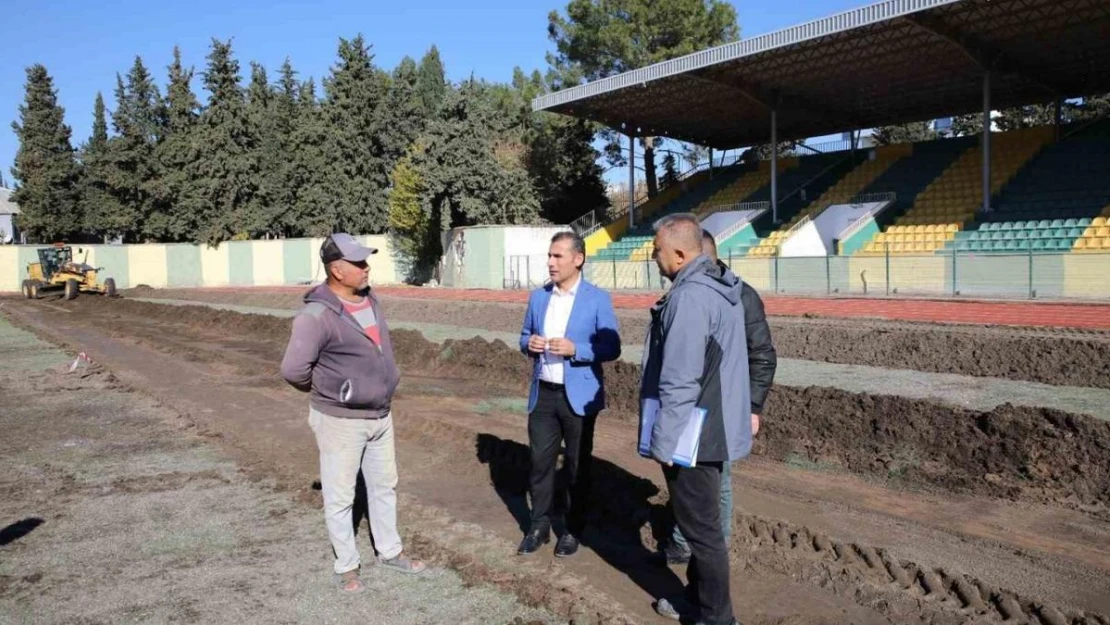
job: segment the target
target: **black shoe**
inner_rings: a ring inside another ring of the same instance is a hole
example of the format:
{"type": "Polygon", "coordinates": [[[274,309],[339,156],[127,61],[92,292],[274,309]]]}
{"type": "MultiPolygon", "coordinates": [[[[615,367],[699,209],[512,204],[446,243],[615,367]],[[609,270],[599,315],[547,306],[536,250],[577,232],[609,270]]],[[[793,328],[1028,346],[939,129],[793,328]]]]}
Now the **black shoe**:
{"type": "Polygon", "coordinates": [[[579,540],[570,534],[568,533],[560,537],[554,552],[555,557],[568,557],[575,554],[579,547],[579,540]]]}
{"type": "Polygon", "coordinates": [[[550,534],[549,530],[537,530],[528,532],[518,547],[517,555],[522,555],[534,553],[543,545],[548,543],[550,539],[550,534]]]}

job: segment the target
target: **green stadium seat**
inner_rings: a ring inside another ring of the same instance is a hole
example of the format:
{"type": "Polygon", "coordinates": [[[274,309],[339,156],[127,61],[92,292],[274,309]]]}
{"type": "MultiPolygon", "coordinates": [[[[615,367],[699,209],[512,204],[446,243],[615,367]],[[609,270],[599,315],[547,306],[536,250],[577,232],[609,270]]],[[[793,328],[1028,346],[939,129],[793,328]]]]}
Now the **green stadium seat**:
{"type": "Polygon", "coordinates": [[[1020,230],[1015,233],[1015,238],[1020,241],[1026,240],[1030,236],[1028,232],[1024,230],[1020,230]]]}
{"type": "Polygon", "coordinates": [[[1077,227],[1078,223],[1076,219],[1072,218],[1071,219],[1067,219],[1064,224],[1064,227],[1068,228],[1072,228],[1077,227]]]}
{"type": "Polygon", "coordinates": [[[1051,227],[1053,228],[1057,228],[1057,229],[1065,227],[1065,225],[1064,220],[1058,219],[1056,219],[1051,222],[1051,227]]]}
{"type": "Polygon", "coordinates": [[[1038,223],[1037,227],[1041,229],[1047,229],[1052,227],[1051,221],[1047,220],[1042,220],[1038,223]]]}
{"type": "Polygon", "coordinates": [[[1083,228],[1089,227],[1092,223],[1092,218],[1083,218],[1078,220],[1077,225],[1078,227],[1083,228]]]}
{"type": "Polygon", "coordinates": [[[1065,238],[1067,235],[1067,230],[1059,226],[1054,232],[1052,236],[1059,239],[1065,238]]]}
{"type": "Polygon", "coordinates": [[[1081,237],[1083,233],[1083,229],[1078,227],[1073,227],[1068,231],[1067,236],[1070,238],[1077,238],[1081,237]]]}
{"type": "Polygon", "coordinates": [[[1018,245],[1018,249],[1022,251],[1029,251],[1031,248],[1031,244],[1029,240],[1017,240],[1018,245]]]}
{"type": "Polygon", "coordinates": [[[1044,251],[1046,244],[1045,240],[1041,239],[1037,239],[1032,242],[1032,249],[1035,251],[1044,251]]]}
{"type": "Polygon", "coordinates": [[[1017,241],[1012,240],[1004,241],[1004,245],[1003,249],[1006,251],[1016,251],[1018,248],[1017,241]]]}
{"type": "Polygon", "coordinates": [[[1013,229],[1013,224],[1010,222],[1003,222],[1000,229],[1003,231],[1009,231],[1013,229]]]}

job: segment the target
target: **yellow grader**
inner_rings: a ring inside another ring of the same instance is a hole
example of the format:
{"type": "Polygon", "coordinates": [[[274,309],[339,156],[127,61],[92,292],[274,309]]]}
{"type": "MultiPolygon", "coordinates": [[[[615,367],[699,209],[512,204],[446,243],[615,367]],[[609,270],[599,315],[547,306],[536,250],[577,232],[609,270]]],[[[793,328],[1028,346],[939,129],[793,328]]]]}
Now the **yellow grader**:
{"type": "Polygon", "coordinates": [[[27,299],[38,299],[47,291],[62,289],[65,300],[73,300],[80,292],[101,294],[111,297],[116,296],[116,285],[114,279],[108,277],[102,283],[98,282],[97,273],[104,268],[94,268],[84,262],[74,262],[72,255],[72,248],[63,244],[55,244],[54,247],[37,250],[39,262],[28,264],[28,278],[22,282],[22,292],[27,299]]]}

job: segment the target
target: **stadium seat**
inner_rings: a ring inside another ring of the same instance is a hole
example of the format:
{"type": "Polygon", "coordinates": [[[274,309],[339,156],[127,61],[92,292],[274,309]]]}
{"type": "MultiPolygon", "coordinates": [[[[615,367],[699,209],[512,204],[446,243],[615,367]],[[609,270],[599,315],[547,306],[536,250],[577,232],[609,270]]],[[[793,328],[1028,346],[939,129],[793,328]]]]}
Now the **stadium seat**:
{"type": "Polygon", "coordinates": [[[1091,226],[1101,227],[1107,225],[1107,221],[1106,217],[1100,216],[1095,218],[1092,222],[1091,226]]]}
{"type": "Polygon", "coordinates": [[[1032,249],[1035,251],[1044,251],[1046,242],[1042,239],[1037,239],[1032,241],[1032,249]]]}
{"type": "Polygon", "coordinates": [[[1073,228],[1077,226],[1078,224],[1077,220],[1073,218],[1072,218],[1065,220],[1064,227],[1069,228],[1073,228]]]}
{"type": "Polygon", "coordinates": [[[1065,227],[1065,221],[1060,219],[1056,219],[1051,222],[1051,227],[1057,229],[1065,227]]]}
{"type": "Polygon", "coordinates": [[[1082,218],[1077,220],[1077,227],[1085,228],[1091,225],[1093,219],[1089,218],[1082,218]]]}

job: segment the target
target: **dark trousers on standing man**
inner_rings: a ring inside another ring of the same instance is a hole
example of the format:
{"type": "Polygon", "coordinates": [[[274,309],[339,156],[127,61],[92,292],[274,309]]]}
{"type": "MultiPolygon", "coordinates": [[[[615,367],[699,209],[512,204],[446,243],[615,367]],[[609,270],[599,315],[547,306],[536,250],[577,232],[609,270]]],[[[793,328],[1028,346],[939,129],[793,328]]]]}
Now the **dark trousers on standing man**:
{"type": "Polygon", "coordinates": [[[700,607],[700,622],[709,625],[732,625],[734,618],[730,595],[728,553],[721,526],[719,496],[722,462],[706,462],[690,468],[672,466],[663,468],[676,521],[692,552],[687,572],[689,598],[700,607]]]}
{"type": "Polygon", "coordinates": [[[536,404],[528,419],[528,428],[531,457],[530,487],[531,493],[531,531],[545,531],[551,529],[551,516],[556,488],[556,469],[561,441],[565,446],[564,467],[566,489],[560,498],[566,513],[567,532],[579,538],[586,523],[586,505],[588,500],[592,459],[592,449],[596,415],[579,416],[574,413],[566,397],[564,386],[540,381],[536,404]]]}

